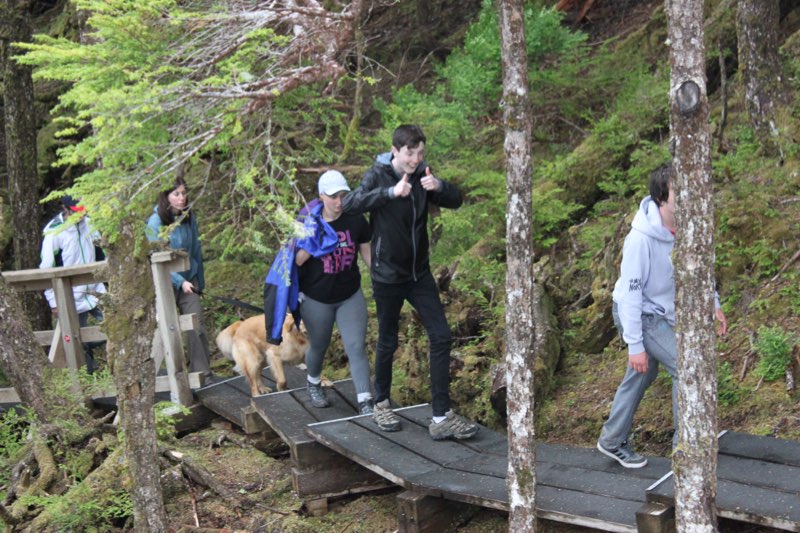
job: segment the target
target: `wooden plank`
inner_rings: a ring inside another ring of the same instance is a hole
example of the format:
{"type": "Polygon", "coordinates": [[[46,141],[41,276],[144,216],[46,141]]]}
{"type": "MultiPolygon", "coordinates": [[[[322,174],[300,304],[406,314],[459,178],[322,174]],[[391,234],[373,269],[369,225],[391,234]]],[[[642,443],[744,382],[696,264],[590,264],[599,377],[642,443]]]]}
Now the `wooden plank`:
{"type": "Polygon", "coordinates": [[[723,455],[730,455],[800,467],[800,442],[764,436],[760,436],[728,431],[719,438],[719,453],[723,455]]]}
{"type": "MultiPolygon", "coordinates": [[[[80,327],[80,338],[82,342],[100,342],[107,341],[107,337],[101,331],[99,326],[80,327]]],[[[34,334],[38,343],[42,346],[51,346],[55,334],[55,330],[44,330],[40,331],[35,331],[34,334]]]]}
{"type": "Polygon", "coordinates": [[[633,478],[619,474],[551,463],[537,463],[536,473],[537,485],[545,485],[557,488],[563,488],[603,496],[634,501],[645,503],[645,491],[650,484],[650,480],[633,478]]]}
{"type": "Polygon", "coordinates": [[[1,272],[4,279],[18,290],[27,291],[41,291],[53,287],[53,279],[70,278],[73,285],[82,285],[96,283],[107,278],[105,271],[107,265],[106,261],[63,267],[56,267],[45,269],[32,269],[1,272]]]}
{"type": "Polygon", "coordinates": [[[380,476],[351,461],[327,467],[323,470],[307,471],[292,466],[292,476],[293,488],[298,497],[302,499],[313,497],[315,498],[336,496],[357,493],[385,488],[390,485],[380,476]]]}
{"type": "Polygon", "coordinates": [[[537,443],[536,454],[537,463],[542,462],[550,462],[572,466],[584,467],[588,469],[605,471],[631,477],[650,479],[654,481],[660,478],[671,470],[671,462],[668,458],[656,457],[648,457],[648,464],[646,468],[632,469],[624,468],[615,461],[603,455],[593,448],[584,448],[568,446],[560,444],[537,443]]]}
{"type": "Polygon", "coordinates": [[[160,338],[161,346],[166,362],[172,395],[181,405],[191,405],[194,401],[188,384],[186,364],[184,358],[183,344],[174,294],[170,276],[171,270],[185,270],[188,266],[188,258],[183,254],[179,254],[175,251],[170,251],[169,256],[172,260],[164,261],[167,256],[152,254],[151,259],[151,267],[156,296],[157,334],[160,338]]]}
{"type": "MultiPolygon", "coordinates": [[[[716,503],[718,515],[722,517],[792,531],[800,531],[800,494],[768,489],[747,484],[718,479],[718,486],[716,503]]],[[[668,506],[674,505],[674,482],[672,475],[657,486],[653,487],[646,492],[648,501],[658,502],[668,506]]]]}
{"type": "Polygon", "coordinates": [[[636,512],[636,522],[638,533],[675,533],[676,529],[675,520],[675,508],[654,502],[649,502],[642,505],[636,512]]]}
{"type": "Polygon", "coordinates": [[[251,407],[249,387],[241,387],[244,378],[231,378],[194,391],[199,401],[207,408],[226,419],[242,427],[246,426],[243,417],[243,409],[251,407]]]}
{"type": "Polygon", "coordinates": [[[63,344],[68,368],[76,369],[85,364],[83,349],[80,340],[80,331],[79,319],[75,304],[71,280],[67,278],[55,278],[53,282],[53,289],[58,311],[58,320],[61,331],[60,340],[63,344]]]}
{"type": "Polygon", "coordinates": [[[791,466],[741,457],[737,457],[726,455],[718,455],[717,478],[740,483],[797,494],[800,499],[800,467],[791,466]]]}
{"type": "Polygon", "coordinates": [[[395,443],[389,438],[404,432],[382,432],[372,423],[358,423],[366,416],[351,419],[313,424],[308,427],[308,431],[321,443],[389,480],[407,488],[412,488],[407,479],[435,471],[441,468],[438,464],[420,455],[414,453],[406,447],[395,443]]]}
{"type": "Polygon", "coordinates": [[[451,529],[460,515],[468,510],[462,505],[440,498],[430,496],[414,491],[404,491],[397,495],[398,509],[398,533],[437,533],[451,529]]]}
{"type": "MultiPolygon", "coordinates": [[[[462,442],[462,444],[477,452],[481,452],[487,454],[500,456],[504,458],[507,457],[507,440],[506,436],[502,434],[484,427],[480,426],[481,428],[473,438],[462,442]]],[[[426,432],[431,420],[432,414],[430,404],[420,404],[420,405],[403,408],[397,411],[399,416],[424,428],[426,432]]],[[[426,437],[430,441],[431,437],[426,437]]]]}
{"type": "Polygon", "coordinates": [[[633,533],[637,531],[635,520],[635,513],[642,503],[625,500],[619,500],[563,489],[544,486],[537,489],[536,497],[537,501],[537,517],[584,527],[588,527],[606,531],[633,533]]]}
{"type": "Polygon", "coordinates": [[[420,474],[405,475],[406,486],[411,489],[455,501],[501,510],[508,511],[508,497],[506,479],[452,469],[444,467],[440,467],[420,474]]]}

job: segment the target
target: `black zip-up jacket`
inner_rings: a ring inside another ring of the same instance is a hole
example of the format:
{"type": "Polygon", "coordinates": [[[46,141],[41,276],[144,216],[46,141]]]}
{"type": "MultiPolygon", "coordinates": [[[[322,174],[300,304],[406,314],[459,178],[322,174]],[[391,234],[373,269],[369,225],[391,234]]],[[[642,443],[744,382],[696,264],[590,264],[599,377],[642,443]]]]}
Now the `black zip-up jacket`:
{"type": "Polygon", "coordinates": [[[420,180],[424,175],[427,164],[423,160],[408,180],[412,187],[411,194],[406,197],[393,197],[392,189],[401,180],[391,163],[392,153],[386,153],[378,156],[373,167],[366,173],[360,186],[345,197],[342,209],[348,213],[369,213],[373,236],[371,244],[371,276],[374,281],[391,284],[415,281],[424,273],[430,270],[429,257],[429,244],[427,226],[429,202],[444,208],[459,208],[463,202],[462,195],[457,187],[442,180],[440,190],[435,192],[426,191],[421,185],[420,180]]]}

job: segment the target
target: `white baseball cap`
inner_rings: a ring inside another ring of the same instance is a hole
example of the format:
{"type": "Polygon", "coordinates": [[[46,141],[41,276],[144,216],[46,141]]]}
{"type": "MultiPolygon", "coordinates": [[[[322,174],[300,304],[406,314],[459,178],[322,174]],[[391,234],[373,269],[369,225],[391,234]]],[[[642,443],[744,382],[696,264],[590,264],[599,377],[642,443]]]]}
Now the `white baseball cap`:
{"type": "Polygon", "coordinates": [[[349,191],[351,190],[348,185],[344,176],[338,170],[328,170],[321,175],[319,179],[318,186],[319,193],[331,196],[341,191],[349,191]]]}

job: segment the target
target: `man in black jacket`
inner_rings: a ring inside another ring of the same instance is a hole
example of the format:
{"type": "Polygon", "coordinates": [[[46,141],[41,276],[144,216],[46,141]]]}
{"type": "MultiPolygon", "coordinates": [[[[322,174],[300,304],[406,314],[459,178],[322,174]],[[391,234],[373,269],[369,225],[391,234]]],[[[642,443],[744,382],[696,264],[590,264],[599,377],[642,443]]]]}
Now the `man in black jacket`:
{"type": "Polygon", "coordinates": [[[400,429],[400,419],[391,409],[389,398],[391,388],[393,355],[398,346],[398,330],[401,307],[406,300],[418,311],[429,337],[433,418],[429,428],[430,436],[437,441],[448,438],[468,439],[478,431],[478,425],[450,410],[449,375],[451,336],[434,278],[430,270],[427,226],[429,202],[447,208],[459,208],[463,199],[458,188],[433,176],[424,159],[425,136],[417,125],[401,125],[394,131],[391,152],[379,155],[374,165],[365,175],[360,186],[344,199],[344,212],[357,213],[369,212],[373,232],[371,251],[371,275],[379,325],[375,367],[375,384],[376,402],[373,419],[382,431],[396,431],[400,429]]]}

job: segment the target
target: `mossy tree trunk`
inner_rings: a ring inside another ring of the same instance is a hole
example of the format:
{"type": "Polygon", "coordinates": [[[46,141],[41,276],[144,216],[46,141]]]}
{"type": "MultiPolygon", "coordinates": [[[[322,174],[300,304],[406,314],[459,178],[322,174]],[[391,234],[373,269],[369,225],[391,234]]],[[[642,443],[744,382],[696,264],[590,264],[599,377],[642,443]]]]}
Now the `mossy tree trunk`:
{"type": "Polygon", "coordinates": [[[45,391],[45,372],[49,365],[47,357],[35,337],[29,321],[24,312],[15,290],[7,284],[4,278],[0,275],[0,338],[0,366],[15,388],[23,405],[32,408],[41,423],[49,423],[51,418],[45,391]]]}
{"type": "Polygon", "coordinates": [[[710,151],[709,111],[705,73],[703,0],[667,0],[668,34],[670,45],[670,121],[674,152],[676,211],[676,323],[679,425],[678,447],[673,455],[676,495],[676,522],[679,531],[716,532],[717,408],[717,375],[714,330],[713,268],[714,260],[713,231],[714,227],[710,151]]]}
{"type": "Polygon", "coordinates": [[[507,253],[506,300],[506,371],[509,448],[508,452],[509,530],[517,532],[531,532],[536,530],[535,492],[534,389],[534,350],[536,334],[534,315],[534,297],[532,231],[532,167],[530,139],[532,126],[528,94],[528,73],[524,31],[524,10],[522,0],[499,1],[503,78],[503,94],[505,138],[504,144],[507,172],[506,249],[507,253]]]}
{"type": "Polygon", "coordinates": [[[790,101],[790,92],[782,72],[778,49],[780,10],[779,0],[738,0],[737,30],[739,66],[745,90],[745,97],[751,124],[763,145],[773,152],[779,145],[780,117],[790,101]]]}
{"type": "MultiPolygon", "coordinates": [[[[35,268],[39,265],[40,221],[42,214],[38,196],[39,184],[37,169],[37,138],[34,105],[34,91],[31,67],[17,64],[12,57],[17,51],[11,44],[17,42],[31,42],[32,32],[29,9],[31,2],[24,0],[0,0],[0,60],[3,70],[4,87],[3,91],[6,153],[9,179],[9,199],[14,221],[13,253],[15,270],[35,268]]],[[[30,291],[21,297],[27,314],[37,329],[48,329],[50,324],[49,310],[39,294],[30,291]]]]}
{"type": "Polygon", "coordinates": [[[110,289],[104,328],[108,337],[109,364],[112,370],[120,413],[120,427],[124,433],[125,455],[132,481],[131,495],[134,505],[134,525],[136,530],[149,533],[167,531],[167,522],[161,487],[154,413],[155,368],[151,353],[151,346],[156,323],[154,307],[155,298],[146,239],[141,221],[129,214],[122,222],[118,239],[110,246],[109,261],[110,289]]]}

